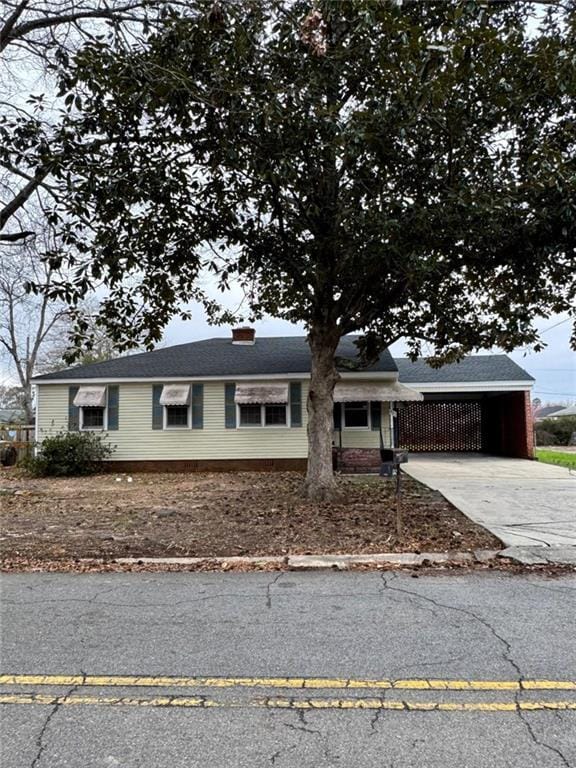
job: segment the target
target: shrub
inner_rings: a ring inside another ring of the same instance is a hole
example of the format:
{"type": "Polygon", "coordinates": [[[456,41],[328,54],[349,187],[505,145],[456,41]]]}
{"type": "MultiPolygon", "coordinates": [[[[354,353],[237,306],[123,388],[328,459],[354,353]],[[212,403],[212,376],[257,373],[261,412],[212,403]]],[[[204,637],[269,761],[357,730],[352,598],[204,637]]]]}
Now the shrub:
{"type": "Polygon", "coordinates": [[[572,435],[576,430],[576,416],[567,416],[555,419],[549,418],[535,424],[536,435],[536,441],[538,445],[568,445],[572,435]]]}
{"type": "Polygon", "coordinates": [[[542,428],[538,423],[535,427],[536,437],[536,445],[541,446],[553,446],[558,445],[558,440],[556,435],[542,428]]]}
{"type": "Polygon", "coordinates": [[[63,432],[47,438],[40,444],[37,455],[26,458],[22,463],[25,469],[35,476],[80,476],[93,474],[99,470],[101,462],[113,453],[114,448],[105,442],[102,435],[91,432],[63,432]]]}

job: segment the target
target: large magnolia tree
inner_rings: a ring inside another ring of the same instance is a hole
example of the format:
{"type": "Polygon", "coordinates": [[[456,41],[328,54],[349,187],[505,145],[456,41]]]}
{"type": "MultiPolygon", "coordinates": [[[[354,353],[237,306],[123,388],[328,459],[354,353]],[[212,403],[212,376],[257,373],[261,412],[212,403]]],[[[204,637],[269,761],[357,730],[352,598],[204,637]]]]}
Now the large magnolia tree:
{"type": "Polygon", "coordinates": [[[361,333],[360,351],[366,361],[402,336],[416,355],[425,341],[438,363],[476,349],[538,344],[535,316],[575,309],[576,140],[576,19],[571,4],[476,1],[429,3],[365,0],[238,0],[197,2],[185,20],[175,13],[128,51],[100,41],[86,46],[61,71],[61,91],[75,108],[60,135],[59,178],[68,180],[68,196],[53,214],[67,241],[67,252],[53,255],[54,267],[65,262],[71,277],[57,292],[74,304],[99,281],[109,290],[100,319],[119,343],[154,342],[184,300],[201,300],[215,319],[218,308],[204,296],[202,274],[208,269],[224,289],[234,280],[245,288],[253,317],[266,314],[306,324],[312,359],[308,415],[309,455],[307,485],[311,498],[323,498],[333,490],[331,451],[333,389],[338,376],[335,352],[343,334],[361,333]]]}

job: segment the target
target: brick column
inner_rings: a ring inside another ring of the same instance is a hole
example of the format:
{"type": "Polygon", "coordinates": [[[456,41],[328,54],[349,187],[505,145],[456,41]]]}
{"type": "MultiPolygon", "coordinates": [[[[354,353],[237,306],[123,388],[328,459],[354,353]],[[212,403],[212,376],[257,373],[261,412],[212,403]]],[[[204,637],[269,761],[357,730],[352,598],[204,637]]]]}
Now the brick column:
{"type": "Polygon", "coordinates": [[[531,399],[531,391],[524,391],[524,407],[526,430],[526,443],[525,441],[526,458],[534,459],[534,446],[533,423],[533,415],[531,399]]]}
{"type": "Polygon", "coordinates": [[[503,431],[503,454],[513,457],[528,459],[532,459],[534,455],[533,446],[533,422],[531,404],[530,391],[508,393],[503,400],[502,404],[503,408],[501,412],[503,431]]]}

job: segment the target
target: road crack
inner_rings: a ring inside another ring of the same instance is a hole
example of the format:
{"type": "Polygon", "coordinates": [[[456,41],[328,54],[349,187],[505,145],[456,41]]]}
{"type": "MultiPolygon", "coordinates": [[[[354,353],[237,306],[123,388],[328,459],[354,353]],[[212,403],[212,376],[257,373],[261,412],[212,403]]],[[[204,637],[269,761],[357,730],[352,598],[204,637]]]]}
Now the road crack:
{"type": "Polygon", "coordinates": [[[87,673],[80,669],[82,676],[82,680],[69,688],[69,689],[63,696],[59,696],[46,718],[36,740],[37,751],[31,763],[30,768],[36,768],[40,762],[47,745],[45,740],[46,734],[53,719],[56,714],[63,705],[63,700],[70,696],[80,687],[85,683],[87,673]]]}
{"type": "MultiPolygon", "coordinates": [[[[383,707],[376,709],[370,720],[370,727],[371,729],[370,736],[374,736],[377,732],[377,726],[384,711],[383,707]]],[[[382,702],[386,699],[386,690],[383,690],[381,694],[380,698],[382,702]]]]}
{"type": "Polygon", "coordinates": [[[534,744],[555,754],[560,760],[565,768],[572,768],[571,764],[560,749],[546,742],[540,740],[536,735],[529,720],[527,719],[526,714],[519,706],[520,700],[520,691],[516,694],[517,712],[518,716],[521,722],[524,726],[534,744]]]}
{"type": "Polygon", "coordinates": [[[94,595],[89,598],[55,598],[30,601],[21,601],[7,599],[3,600],[3,604],[21,606],[57,604],[62,603],[82,603],[91,605],[124,608],[169,608],[178,606],[228,598],[256,598],[257,594],[239,593],[219,593],[212,595],[205,595],[195,598],[189,598],[177,601],[167,600],[163,602],[112,602],[96,600],[94,599],[100,595],[94,595]]]}
{"type": "Polygon", "coordinates": [[[272,765],[275,765],[277,760],[281,758],[283,755],[288,753],[295,749],[297,746],[296,744],[285,747],[282,748],[276,752],[270,757],[270,761],[272,765]]]}
{"type": "Polygon", "coordinates": [[[284,573],[280,572],[272,579],[272,581],[267,584],[266,589],[266,608],[271,610],[272,606],[272,595],[271,591],[272,587],[276,584],[283,574],[284,573]]]}
{"type": "Polygon", "coordinates": [[[308,723],[305,718],[304,710],[296,710],[299,723],[299,725],[295,725],[291,723],[283,723],[284,726],[290,730],[297,731],[308,734],[315,734],[322,735],[320,731],[316,729],[310,728],[308,723]]]}
{"type": "MultiPolygon", "coordinates": [[[[432,598],[413,591],[399,587],[391,586],[387,580],[385,572],[381,576],[384,586],[384,591],[389,590],[405,594],[412,600],[421,600],[440,609],[448,610],[460,613],[476,621],[486,628],[492,635],[497,640],[505,647],[502,656],[507,663],[509,663],[516,673],[519,681],[523,678],[522,671],[512,657],[512,648],[510,642],[503,636],[499,634],[489,621],[478,615],[469,609],[459,607],[442,603],[432,598]]],[[[435,611],[430,611],[435,615],[435,611]]]]}
{"type": "MultiPolygon", "coordinates": [[[[518,677],[518,682],[521,683],[525,676],[517,662],[512,657],[512,647],[510,642],[494,628],[489,621],[470,610],[446,604],[413,591],[399,587],[391,586],[383,573],[381,577],[384,584],[384,591],[389,590],[405,594],[412,600],[416,599],[424,601],[438,608],[458,612],[478,622],[483,626],[503,645],[504,649],[502,656],[507,663],[513,668],[518,677]]],[[[520,686],[515,695],[516,709],[517,714],[534,744],[553,753],[562,761],[562,765],[566,768],[572,768],[565,755],[556,747],[538,739],[525,713],[520,707],[520,702],[523,691],[520,686]]],[[[393,578],[397,577],[394,573],[393,578]]]]}

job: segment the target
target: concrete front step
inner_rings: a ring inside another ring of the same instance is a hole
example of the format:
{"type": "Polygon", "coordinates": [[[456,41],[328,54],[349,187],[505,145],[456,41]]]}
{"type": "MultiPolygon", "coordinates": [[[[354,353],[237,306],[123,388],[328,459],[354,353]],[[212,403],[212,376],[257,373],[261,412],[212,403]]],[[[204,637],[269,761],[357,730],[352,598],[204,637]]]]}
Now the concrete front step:
{"type": "Polygon", "coordinates": [[[338,450],[337,463],[338,470],[343,474],[378,474],[380,467],[380,453],[379,449],[367,448],[343,448],[338,450]]]}

